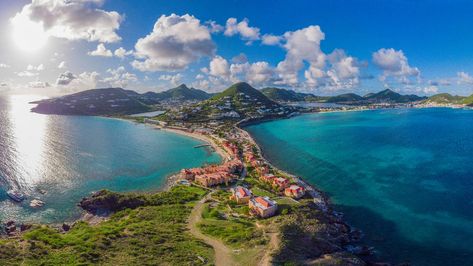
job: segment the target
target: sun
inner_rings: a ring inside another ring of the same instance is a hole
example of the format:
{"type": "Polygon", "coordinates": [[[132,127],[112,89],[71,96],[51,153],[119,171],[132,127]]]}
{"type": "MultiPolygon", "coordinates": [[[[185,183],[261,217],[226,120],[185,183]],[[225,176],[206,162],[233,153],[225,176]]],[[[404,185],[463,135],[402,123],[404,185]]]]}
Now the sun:
{"type": "Polygon", "coordinates": [[[48,36],[44,30],[42,24],[32,21],[22,16],[16,16],[11,20],[13,28],[12,34],[13,40],[16,46],[20,49],[27,52],[34,52],[40,49],[46,45],[48,38],[48,36]]]}

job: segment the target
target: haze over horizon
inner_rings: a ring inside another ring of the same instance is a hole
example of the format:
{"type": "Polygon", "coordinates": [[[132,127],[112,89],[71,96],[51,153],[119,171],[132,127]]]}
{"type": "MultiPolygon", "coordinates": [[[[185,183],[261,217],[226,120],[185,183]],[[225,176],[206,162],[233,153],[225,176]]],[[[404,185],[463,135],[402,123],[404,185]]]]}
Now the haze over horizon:
{"type": "Polygon", "coordinates": [[[238,81],[245,81],[257,88],[272,86],[323,95],[329,95],[352,92],[362,95],[388,88],[403,94],[431,95],[442,92],[463,95],[473,94],[473,42],[471,13],[473,13],[473,1],[452,1],[447,5],[439,1],[349,1],[301,1],[289,4],[284,1],[229,1],[224,2],[210,1],[155,1],[69,0],[42,0],[24,1],[8,0],[0,2],[0,92],[40,94],[63,94],[101,87],[121,87],[141,92],[165,90],[183,84],[210,92],[217,92],[238,81]]]}

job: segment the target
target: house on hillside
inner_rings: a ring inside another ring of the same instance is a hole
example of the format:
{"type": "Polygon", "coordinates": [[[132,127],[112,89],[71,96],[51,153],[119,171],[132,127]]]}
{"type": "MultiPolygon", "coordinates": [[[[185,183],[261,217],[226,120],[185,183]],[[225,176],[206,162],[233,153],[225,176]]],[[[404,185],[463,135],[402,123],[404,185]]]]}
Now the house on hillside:
{"type": "Polygon", "coordinates": [[[305,192],[305,190],[303,187],[296,185],[290,185],[289,187],[284,190],[284,192],[285,196],[290,197],[297,199],[298,199],[304,196],[305,192]]]}
{"type": "Polygon", "coordinates": [[[289,185],[289,180],[285,178],[281,177],[278,177],[273,179],[273,185],[277,187],[280,190],[282,190],[288,187],[289,185]]]}
{"type": "Polygon", "coordinates": [[[275,202],[271,200],[267,197],[258,197],[260,196],[252,198],[249,200],[249,207],[251,212],[263,218],[265,218],[270,217],[275,215],[278,207],[276,202],[275,202]]]}
{"type": "Polygon", "coordinates": [[[243,204],[248,203],[250,199],[252,196],[252,192],[248,189],[244,187],[240,186],[238,186],[236,187],[231,189],[232,194],[231,199],[236,201],[239,204],[243,204]]]}

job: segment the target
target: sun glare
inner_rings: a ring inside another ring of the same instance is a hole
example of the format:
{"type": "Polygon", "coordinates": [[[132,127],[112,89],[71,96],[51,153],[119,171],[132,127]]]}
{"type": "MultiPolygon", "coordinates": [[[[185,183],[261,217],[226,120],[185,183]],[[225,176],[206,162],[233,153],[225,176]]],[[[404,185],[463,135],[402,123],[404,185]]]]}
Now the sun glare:
{"type": "Polygon", "coordinates": [[[45,33],[41,24],[30,20],[21,16],[17,16],[12,19],[13,31],[13,39],[17,47],[24,51],[31,52],[37,51],[42,48],[46,44],[48,37],[46,33],[45,33]]]}

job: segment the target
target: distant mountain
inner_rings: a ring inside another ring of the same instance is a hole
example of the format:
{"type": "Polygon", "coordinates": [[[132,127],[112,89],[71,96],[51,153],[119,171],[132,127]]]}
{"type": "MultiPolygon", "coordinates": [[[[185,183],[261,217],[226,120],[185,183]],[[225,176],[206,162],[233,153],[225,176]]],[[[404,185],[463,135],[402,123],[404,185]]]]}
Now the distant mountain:
{"type": "Polygon", "coordinates": [[[335,96],[329,97],[326,101],[326,102],[331,103],[354,103],[361,102],[364,98],[354,93],[345,93],[347,94],[343,94],[335,96]]]}
{"type": "Polygon", "coordinates": [[[145,112],[152,110],[152,108],[138,100],[137,98],[140,94],[136,93],[136,92],[119,88],[105,88],[103,89],[96,89],[84,91],[77,93],[60,97],[38,101],[37,106],[32,109],[33,112],[48,114],[75,115],[121,115],[145,112]]]}
{"type": "Polygon", "coordinates": [[[148,104],[155,104],[164,101],[200,101],[208,99],[212,96],[204,91],[192,88],[188,88],[184,83],[179,86],[159,93],[153,92],[149,92],[142,94],[139,98],[144,102],[148,104]]]}
{"type": "Polygon", "coordinates": [[[427,97],[422,97],[415,95],[402,95],[393,91],[389,89],[387,89],[377,93],[371,94],[366,95],[364,98],[370,102],[383,102],[402,103],[413,102],[422,100],[426,98],[427,97]]]}
{"type": "Polygon", "coordinates": [[[222,92],[215,95],[211,98],[186,109],[180,112],[170,113],[168,114],[170,119],[182,119],[190,121],[201,121],[217,119],[225,119],[240,120],[244,118],[256,117],[279,116],[283,116],[289,114],[293,108],[291,107],[284,107],[268,98],[263,93],[244,82],[234,84],[222,92]]]}
{"type": "Polygon", "coordinates": [[[454,96],[448,93],[440,93],[442,94],[437,94],[432,96],[425,100],[425,103],[444,104],[462,104],[466,97],[460,96],[454,96]]]}
{"type": "Polygon", "coordinates": [[[261,92],[270,99],[274,101],[281,102],[297,102],[304,101],[308,102],[317,101],[322,101],[327,99],[329,97],[323,97],[308,93],[304,93],[296,92],[292,90],[288,89],[276,88],[272,87],[269,87],[261,89],[261,92]]]}
{"type": "Polygon", "coordinates": [[[469,96],[464,98],[462,101],[462,104],[465,104],[469,106],[473,106],[473,94],[469,96]]]}
{"type": "Polygon", "coordinates": [[[422,97],[415,95],[402,95],[393,91],[388,89],[375,93],[369,93],[362,97],[362,96],[352,93],[342,94],[337,96],[329,97],[326,102],[334,103],[347,104],[362,104],[385,103],[406,103],[418,101],[425,99],[427,97],[422,97]]]}

